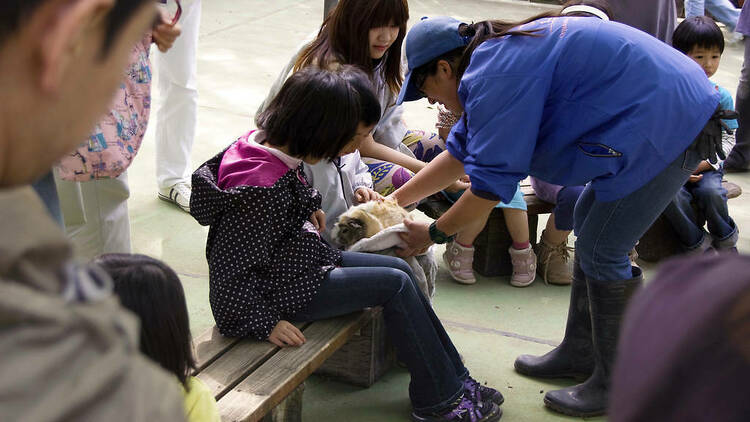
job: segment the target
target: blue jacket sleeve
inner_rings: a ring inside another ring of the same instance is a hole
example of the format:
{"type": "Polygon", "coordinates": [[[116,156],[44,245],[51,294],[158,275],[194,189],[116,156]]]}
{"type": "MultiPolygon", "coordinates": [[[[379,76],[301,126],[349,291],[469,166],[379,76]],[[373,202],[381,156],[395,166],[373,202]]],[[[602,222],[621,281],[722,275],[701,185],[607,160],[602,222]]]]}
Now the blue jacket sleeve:
{"type": "Polygon", "coordinates": [[[454,157],[463,162],[465,171],[471,178],[472,192],[481,197],[508,202],[512,200],[519,181],[528,176],[533,153],[536,146],[549,86],[548,80],[528,75],[504,75],[477,79],[468,83],[462,82],[458,93],[464,104],[464,116],[451,133],[447,142],[447,148],[454,157]]]}

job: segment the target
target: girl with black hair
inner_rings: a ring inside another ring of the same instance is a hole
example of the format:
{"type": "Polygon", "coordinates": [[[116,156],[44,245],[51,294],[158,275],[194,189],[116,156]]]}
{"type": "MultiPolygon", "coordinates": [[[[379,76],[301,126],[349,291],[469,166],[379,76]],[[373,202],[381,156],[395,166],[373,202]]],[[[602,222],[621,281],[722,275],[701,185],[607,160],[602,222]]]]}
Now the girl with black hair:
{"type": "Polygon", "coordinates": [[[260,130],[248,133],[199,168],[193,175],[192,215],[203,225],[210,225],[207,244],[210,286],[210,302],[217,325],[222,334],[234,337],[252,337],[284,347],[304,345],[305,335],[289,321],[319,320],[358,311],[367,307],[382,306],[388,333],[411,374],[410,394],[414,421],[497,421],[501,414],[502,395],[494,389],[483,386],[470,377],[446,331],[419,289],[409,266],[401,259],[380,255],[338,251],[322,240],[319,233],[325,226],[320,194],[310,186],[302,170],[302,163],[314,163],[352,152],[367,137],[380,117],[380,108],[366,74],[349,66],[344,66],[337,71],[304,69],[290,76],[265,111],[256,118],[260,130]]]}
{"type": "Polygon", "coordinates": [[[163,368],[176,376],[184,390],[184,407],[188,422],[219,422],[220,418],[215,400],[212,393],[204,383],[190,374],[195,367],[190,331],[188,312],[182,285],[176,273],[162,261],[144,255],[132,254],[105,254],[97,258],[94,262],[103,268],[114,280],[114,291],[123,306],[138,316],[141,322],[140,345],[141,351],[163,368]]]}

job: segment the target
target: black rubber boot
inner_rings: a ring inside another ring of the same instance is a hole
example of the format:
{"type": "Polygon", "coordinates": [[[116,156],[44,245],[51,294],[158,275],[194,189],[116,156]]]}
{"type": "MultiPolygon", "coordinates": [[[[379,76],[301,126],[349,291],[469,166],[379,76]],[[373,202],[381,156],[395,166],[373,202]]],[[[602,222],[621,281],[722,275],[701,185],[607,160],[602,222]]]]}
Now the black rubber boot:
{"type": "Polygon", "coordinates": [[[592,327],[595,366],[593,374],[584,383],[559,390],[550,391],[545,394],[544,402],[549,408],[562,414],[579,417],[588,417],[601,415],[606,412],[611,374],[615,358],[621,320],[629,299],[643,281],[642,273],[639,267],[632,267],[633,278],[624,280],[612,281],[601,281],[587,278],[592,327]]]}
{"type": "Polygon", "coordinates": [[[585,276],[576,258],[574,262],[573,280],[571,286],[571,297],[565,335],[559,346],[542,356],[522,355],[517,358],[514,365],[516,372],[527,376],[543,378],[572,378],[583,382],[593,373],[594,363],[589,305],[585,276]]]}

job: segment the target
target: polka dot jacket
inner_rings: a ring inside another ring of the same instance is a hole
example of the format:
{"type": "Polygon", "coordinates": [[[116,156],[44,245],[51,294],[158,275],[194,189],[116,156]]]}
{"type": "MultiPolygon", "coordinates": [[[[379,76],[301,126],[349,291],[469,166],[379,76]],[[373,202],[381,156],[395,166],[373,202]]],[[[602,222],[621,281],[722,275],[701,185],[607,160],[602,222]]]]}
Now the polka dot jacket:
{"type": "Polygon", "coordinates": [[[341,253],[324,242],[308,221],[312,213],[321,207],[321,195],[307,183],[301,166],[287,171],[270,186],[257,186],[247,185],[221,189],[217,181],[219,170],[225,150],[202,165],[192,176],[193,189],[190,206],[192,216],[202,225],[210,225],[206,250],[209,267],[209,300],[216,324],[223,335],[233,337],[251,336],[265,341],[279,320],[288,318],[305,309],[318,290],[325,275],[341,262],[341,253]]]}

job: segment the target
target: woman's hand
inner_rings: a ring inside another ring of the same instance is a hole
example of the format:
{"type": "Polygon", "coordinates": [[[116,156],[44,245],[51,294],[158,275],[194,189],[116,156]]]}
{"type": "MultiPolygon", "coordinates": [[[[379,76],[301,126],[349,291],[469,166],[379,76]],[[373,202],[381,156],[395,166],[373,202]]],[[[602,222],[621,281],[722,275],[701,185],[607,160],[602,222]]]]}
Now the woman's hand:
{"type": "Polygon", "coordinates": [[[300,346],[306,342],[305,337],[299,329],[289,322],[281,319],[274,328],[268,338],[268,341],[280,347],[300,346]]]}
{"type": "Polygon", "coordinates": [[[154,42],[159,50],[164,53],[171,49],[175,41],[181,35],[181,28],[179,24],[172,25],[168,13],[165,9],[160,8],[161,17],[159,23],[155,25],[152,31],[152,35],[154,42]]]}
{"type": "Polygon", "coordinates": [[[364,203],[375,200],[383,200],[383,197],[372,189],[365,187],[359,187],[355,192],[355,199],[359,204],[364,203]]]}
{"type": "Polygon", "coordinates": [[[309,220],[313,225],[318,232],[324,232],[326,227],[325,218],[325,213],[320,209],[319,209],[312,213],[309,220]]]}
{"type": "Polygon", "coordinates": [[[406,232],[399,233],[400,238],[406,243],[406,247],[395,250],[398,256],[405,257],[419,255],[425,253],[426,251],[432,243],[429,234],[429,227],[430,223],[414,221],[410,219],[405,219],[403,222],[408,231],[406,232]]]}

